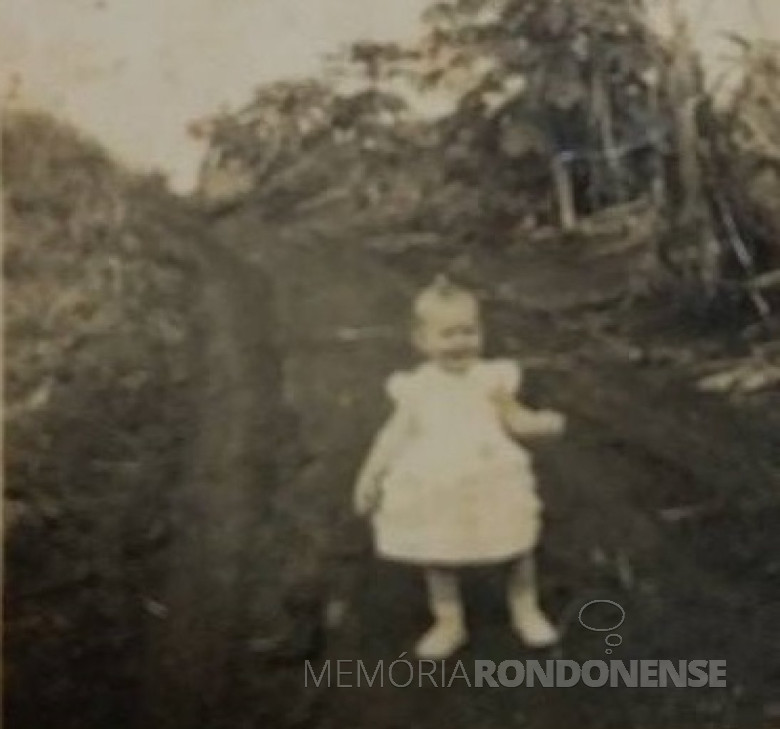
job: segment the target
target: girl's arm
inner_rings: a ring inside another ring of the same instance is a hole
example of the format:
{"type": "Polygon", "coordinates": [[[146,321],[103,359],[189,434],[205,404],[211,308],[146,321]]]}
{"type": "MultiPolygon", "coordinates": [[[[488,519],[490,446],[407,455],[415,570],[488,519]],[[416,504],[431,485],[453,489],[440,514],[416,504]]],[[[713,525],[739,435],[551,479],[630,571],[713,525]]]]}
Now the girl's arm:
{"type": "Polygon", "coordinates": [[[550,410],[531,410],[522,406],[511,394],[501,393],[496,398],[500,416],[505,427],[510,433],[519,438],[560,436],[565,429],[565,417],[560,413],[550,410]]]}
{"type": "Polygon", "coordinates": [[[492,384],[492,396],[503,424],[507,431],[516,437],[524,438],[561,435],[565,427],[565,417],[559,413],[548,410],[535,411],[525,407],[517,401],[517,394],[521,389],[523,378],[522,371],[516,362],[509,360],[502,360],[494,363],[491,370],[492,384]]]}
{"type": "Polygon", "coordinates": [[[404,448],[413,430],[413,419],[403,408],[399,408],[384,425],[376,436],[368,456],[361,469],[357,481],[354,497],[354,510],[360,516],[365,516],[375,510],[381,497],[380,488],[381,482],[391,464],[404,448]]]}

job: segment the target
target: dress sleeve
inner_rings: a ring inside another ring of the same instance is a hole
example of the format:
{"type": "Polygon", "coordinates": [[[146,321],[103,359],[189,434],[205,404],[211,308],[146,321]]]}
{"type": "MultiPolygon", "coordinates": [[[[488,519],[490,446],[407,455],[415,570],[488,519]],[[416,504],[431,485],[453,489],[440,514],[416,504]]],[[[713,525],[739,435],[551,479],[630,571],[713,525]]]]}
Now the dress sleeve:
{"type": "Polygon", "coordinates": [[[386,382],[385,389],[388,396],[395,405],[399,407],[408,403],[412,396],[413,382],[411,375],[406,372],[396,372],[389,377],[386,382]]]}
{"type": "Polygon", "coordinates": [[[522,372],[517,362],[509,359],[501,359],[494,362],[492,366],[491,378],[491,389],[497,390],[503,393],[514,396],[518,394],[522,383],[522,372]]]}
{"type": "Polygon", "coordinates": [[[380,478],[401,450],[414,430],[413,414],[409,407],[412,379],[410,373],[396,373],[386,381],[386,391],[396,406],[395,411],[387,420],[376,436],[358,477],[357,491],[369,488],[373,482],[380,478]]]}

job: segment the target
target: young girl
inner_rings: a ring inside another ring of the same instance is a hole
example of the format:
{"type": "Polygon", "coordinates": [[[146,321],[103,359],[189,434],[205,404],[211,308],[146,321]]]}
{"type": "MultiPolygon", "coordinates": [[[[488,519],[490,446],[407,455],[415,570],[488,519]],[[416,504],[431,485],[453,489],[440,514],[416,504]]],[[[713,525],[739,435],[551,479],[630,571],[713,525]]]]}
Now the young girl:
{"type": "Polygon", "coordinates": [[[355,509],[360,516],[371,516],[377,552],[385,558],[419,566],[424,570],[433,625],[417,643],[416,652],[419,658],[441,659],[449,656],[466,643],[467,635],[456,567],[509,562],[508,602],[513,629],[528,646],[541,647],[555,643],[558,634],[539,607],[532,553],[539,537],[541,504],[535,490],[535,481],[529,454],[511,439],[562,433],[565,419],[556,412],[527,410],[515,400],[522,374],[514,361],[482,359],[482,332],[476,296],[440,276],[419,294],[414,305],[413,344],[426,360],[413,371],[393,373],[386,386],[396,410],[378,435],[359,476],[355,493],[355,509]]]}

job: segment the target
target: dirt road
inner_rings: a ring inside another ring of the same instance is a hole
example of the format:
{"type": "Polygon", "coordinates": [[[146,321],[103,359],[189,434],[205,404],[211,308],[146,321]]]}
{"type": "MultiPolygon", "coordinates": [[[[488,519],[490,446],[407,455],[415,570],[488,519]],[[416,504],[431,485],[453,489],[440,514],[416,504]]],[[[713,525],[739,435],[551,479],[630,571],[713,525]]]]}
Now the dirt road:
{"type": "MultiPolygon", "coordinates": [[[[196,475],[187,493],[208,531],[184,541],[176,569],[184,584],[171,583],[171,601],[183,607],[217,585],[221,565],[231,564],[225,599],[205,597],[210,629],[182,625],[157,641],[175,656],[191,631],[208,637],[195,654],[173,660],[233,672],[213,700],[228,726],[299,725],[326,727],[534,727],[769,726],[780,683],[780,662],[765,636],[778,635],[777,502],[761,502],[777,463],[776,441],[747,430],[721,405],[669,389],[669,383],[607,360],[584,365],[555,338],[555,322],[510,310],[489,310],[493,350],[560,364],[529,372],[532,399],[570,413],[571,427],[565,439],[536,453],[547,512],[547,531],[539,557],[544,602],[565,631],[562,645],[550,652],[531,652],[519,645],[506,627],[499,570],[476,570],[465,578],[474,639],[457,659],[566,658],[582,661],[606,658],[604,634],[585,630],[576,620],[581,605],[596,599],[617,601],[627,612],[612,658],[727,659],[728,689],[476,689],[457,683],[451,688],[303,688],[304,662],[343,658],[390,662],[409,649],[428,621],[418,574],[373,559],[367,529],[350,515],[353,475],[372,434],[388,409],[381,388],[388,371],[411,362],[404,317],[408,300],[425,271],[408,274],[391,268],[352,242],[298,224],[270,231],[250,213],[240,213],[219,224],[220,238],[245,261],[216,268],[218,316],[209,325],[223,340],[211,340],[206,366],[221,383],[205,400],[203,441],[195,451],[196,475]],[[273,491],[256,502],[246,494],[269,487],[256,453],[271,458],[281,444],[276,419],[284,404],[265,400],[277,384],[298,418],[302,455],[280,459],[296,466],[280,472],[276,457],[273,491]],[[252,266],[260,266],[272,281],[277,321],[269,332],[253,297],[252,266]],[[282,377],[257,369],[277,348],[282,356],[282,377]],[[207,584],[187,578],[199,563],[214,568],[207,584]],[[213,501],[215,479],[224,495],[213,501]],[[212,629],[224,626],[221,642],[212,629]],[[701,513],[684,509],[704,503],[701,513]],[[257,353],[275,338],[273,349],[257,353]],[[750,506],[740,507],[739,492],[750,506]]],[[[178,726],[200,725],[195,710],[178,726]]],[[[195,673],[196,685],[211,686],[207,676],[195,673]]]]}

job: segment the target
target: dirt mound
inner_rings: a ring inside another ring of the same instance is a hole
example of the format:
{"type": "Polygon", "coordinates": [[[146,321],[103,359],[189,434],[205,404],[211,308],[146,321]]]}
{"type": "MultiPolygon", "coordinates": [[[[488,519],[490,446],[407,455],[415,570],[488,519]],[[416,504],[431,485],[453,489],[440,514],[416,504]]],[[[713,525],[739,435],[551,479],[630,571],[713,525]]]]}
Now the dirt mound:
{"type": "Polygon", "coordinates": [[[6,713],[15,726],[121,726],[132,699],[132,687],[138,678],[139,637],[145,612],[155,607],[146,599],[159,554],[171,535],[165,504],[170,485],[179,481],[192,419],[193,342],[196,332],[191,310],[196,291],[197,269],[188,238],[174,230],[167,219],[179,205],[157,180],[127,175],[95,144],[45,116],[21,114],[8,117],[4,131],[6,336],[6,616],[6,713]]]}

